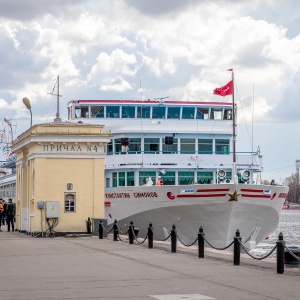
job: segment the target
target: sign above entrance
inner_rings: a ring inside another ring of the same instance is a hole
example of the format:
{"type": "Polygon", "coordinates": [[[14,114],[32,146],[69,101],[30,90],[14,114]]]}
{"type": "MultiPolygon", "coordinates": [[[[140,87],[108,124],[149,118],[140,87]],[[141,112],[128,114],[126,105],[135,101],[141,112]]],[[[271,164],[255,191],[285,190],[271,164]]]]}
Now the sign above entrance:
{"type": "Polygon", "coordinates": [[[49,144],[51,145],[42,145],[44,153],[45,152],[92,152],[96,153],[100,151],[100,146],[94,145],[65,145],[67,144],[59,145],[60,144],[56,145],[49,144]]]}

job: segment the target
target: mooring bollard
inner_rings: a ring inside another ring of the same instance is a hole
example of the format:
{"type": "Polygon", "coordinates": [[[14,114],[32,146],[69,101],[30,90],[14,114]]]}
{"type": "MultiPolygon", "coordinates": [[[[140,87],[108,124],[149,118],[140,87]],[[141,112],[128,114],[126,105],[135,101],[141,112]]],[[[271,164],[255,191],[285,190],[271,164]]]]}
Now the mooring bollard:
{"type": "Polygon", "coordinates": [[[91,221],[89,216],[87,222],[86,220],[87,233],[90,234],[91,234],[91,221]]]}
{"type": "Polygon", "coordinates": [[[171,234],[171,253],[176,253],[177,240],[176,233],[176,228],[175,224],[172,225],[171,234]]]}
{"type": "Polygon", "coordinates": [[[283,235],[280,231],[278,238],[277,243],[276,241],[277,247],[277,274],[283,274],[284,272],[284,247],[285,243],[283,239],[283,235]]]}
{"type": "Polygon", "coordinates": [[[133,244],[134,236],[134,227],[133,222],[131,219],[128,231],[129,240],[129,244],[133,244]]]}
{"type": "Polygon", "coordinates": [[[99,231],[98,229],[99,233],[99,239],[103,239],[104,234],[103,223],[102,225],[102,220],[100,220],[99,227],[99,231]]]}
{"type": "Polygon", "coordinates": [[[113,227],[114,231],[113,229],[114,235],[114,241],[118,241],[118,229],[117,220],[115,219],[113,227]]]}
{"type": "Polygon", "coordinates": [[[198,257],[200,258],[204,258],[204,238],[205,234],[204,234],[202,226],[199,228],[198,237],[198,257]]]}
{"type": "Polygon", "coordinates": [[[151,221],[149,224],[148,231],[148,248],[151,249],[153,248],[153,229],[151,221]]]}
{"type": "Polygon", "coordinates": [[[241,242],[240,232],[238,229],[236,232],[236,236],[234,238],[234,265],[240,265],[240,258],[241,246],[240,242],[241,242]]]}

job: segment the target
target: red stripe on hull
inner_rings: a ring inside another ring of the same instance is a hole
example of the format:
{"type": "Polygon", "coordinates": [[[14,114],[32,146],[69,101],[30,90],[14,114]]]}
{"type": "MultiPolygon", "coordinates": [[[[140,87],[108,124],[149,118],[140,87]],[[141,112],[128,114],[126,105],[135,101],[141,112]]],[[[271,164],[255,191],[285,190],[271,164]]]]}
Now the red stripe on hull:
{"type": "Polygon", "coordinates": [[[225,190],[225,188],[221,189],[205,189],[197,190],[197,192],[227,192],[231,189],[227,188],[225,190]]]}
{"type": "Polygon", "coordinates": [[[264,191],[265,190],[261,190],[247,189],[241,189],[241,192],[248,192],[259,193],[263,193],[264,191]]]}
{"type": "Polygon", "coordinates": [[[253,195],[245,194],[241,194],[242,197],[249,198],[271,198],[271,195],[253,195]]]}
{"type": "Polygon", "coordinates": [[[223,197],[228,195],[226,194],[215,194],[203,195],[187,194],[185,195],[177,195],[177,198],[197,198],[202,197],[200,198],[209,197],[223,197]]]}

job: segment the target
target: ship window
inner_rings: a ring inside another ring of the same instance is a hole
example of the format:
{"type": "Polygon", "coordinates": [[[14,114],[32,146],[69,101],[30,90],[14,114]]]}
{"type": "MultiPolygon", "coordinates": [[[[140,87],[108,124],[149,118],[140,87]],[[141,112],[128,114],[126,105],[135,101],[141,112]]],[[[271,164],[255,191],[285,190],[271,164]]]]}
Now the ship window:
{"type": "Polygon", "coordinates": [[[152,110],[152,118],[155,119],[164,119],[165,117],[165,113],[166,107],[163,107],[159,106],[157,107],[153,107],[152,110]]]}
{"type": "Polygon", "coordinates": [[[163,138],[162,141],[162,151],[164,154],[169,153],[177,153],[178,151],[178,140],[177,138],[173,138],[173,144],[169,145],[171,144],[165,144],[165,138],[163,138]]]}
{"type": "Polygon", "coordinates": [[[180,107],[168,107],[167,114],[167,118],[170,119],[180,119],[180,107]]]}
{"type": "Polygon", "coordinates": [[[120,117],[119,106],[107,106],[106,109],[106,118],[118,118],[120,117]]]}
{"type": "Polygon", "coordinates": [[[201,154],[212,154],[213,152],[213,140],[211,139],[198,139],[198,153],[201,154]]]}
{"type": "Polygon", "coordinates": [[[195,154],[195,139],[181,138],[180,141],[180,153],[185,154],[195,154]]]}
{"type": "Polygon", "coordinates": [[[128,153],[131,154],[141,153],[141,138],[130,138],[129,141],[128,149],[128,153]]]}
{"type": "Polygon", "coordinates": [[[194,182],[194,172],[178,172],[178,184],[181,185],[186,185],[193,184],[194,182]]]}
{"type": "Polygon", "coordinates": [[[113,154],[113,142],[111,141],[107,144],[106,149],[106,153],[109,155],[113,154]]]}
{"type": "Polygon", "coordinates": [[[147,184],[148,181],[149,183],[149,178],[151,179],[154,185],[155,185],[156,174],[154,170],[153,172],[151,171],[141,171],[143,172],[139,172],[139,185],[143,185],[147,184]]]}
{"type": "Polygon", "coordinates": [[[119,186],[125,186],[125,172],[120,172],[118,173],[119,177],[119,186]]]}
{"type": "Polygon", "coordinates": [[[75,106],[75,118],[89,118],[88,111],[88,106],[75,106]]]}
{"type": "Polygon", "coordinates": [[[127,186],[134,186],[134,172],[127,172],[127,186]]]}
{"type": "Polygon", "coordinates": [[[64,212],[75,212],[75,193],[65,193],[64,200],[64,212]]]}
{"type": "Polygon", "coordinates": [[[208,119],[208,109],[206,108],[197,108],[196,120],[197,119],[208,119]]]}
{"type": "Polygon", "coordinates": [[[197,183],[200,184],[206,184],[213,183],[213,172],[204,172],[200,171],[202,172],[197,172],[197,183]]]}
{"type": "Polygon", "coordinates": [[[218,154],[229,154],[230,150],[229,152],[229,140],[227,139],[216,139],[215,142],[215,153],[218,154]]]}
{"type": "Polygon", "coordinates": [[[117,179],[117,172],[113,172],[115,173],[112,173],[112,185],[113,187],[117,187],[118,180],[117,179]]]}
{"type": "Polygon", "coordinates": [[[135,118],[135,106],[122,106],[122,118],[135,118]]]}
{"type": "Polygon", "coordinates": [[[159,153],[159,138],[145,138],[144,141],[144,150],[145,154],[159,153]]]}
{"type": "Polygon", "coordinates": [[[94,118],[104,118],[104,106],[91,106],[91,117],[94,118]]]}
{"type": "Polygon", "coordinates": [[[232,109],[225,109],[224,116],[224,120],[232,120],[232,109]]]}
{"type": "Polygon", "coordinates": [[[222,109],[218,108],[212,108],[211,111],[210,115],[210,119],[219,120],[223,119],[222,118],[222,109]]]}
{"type": "Polygon", "coordinates": [[[182,110],[182,119],[194,119],[195,109],[195,107],[183,107],[182,110]]]}
{"type": "Polygon", "coordinates": [[[114,153],[117,154],[122,152],[122,150],[121,139],[119,138],[117,139],[115,139],[114,142],[114,153]]]}
{"type": "Polygon", "coordinates": [[[167,173],[163,175],[163,174],[160,175],[163,182],[163,185],[175,185],[175,172],[165,172],[167,173]]]}
{"type": "Polygon", "coordinates": [[[137,118],[141,118],[142,115],[142,118],[150,118],[151,107],[149,106],[138,106],[137,109],[137,118]]]}

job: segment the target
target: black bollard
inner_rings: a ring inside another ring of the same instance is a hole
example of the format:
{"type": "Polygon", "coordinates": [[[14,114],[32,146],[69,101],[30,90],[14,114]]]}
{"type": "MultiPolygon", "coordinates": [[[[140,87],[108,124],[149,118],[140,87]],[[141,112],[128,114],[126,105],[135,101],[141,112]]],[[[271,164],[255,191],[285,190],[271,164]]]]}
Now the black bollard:
{"type": "Polygon", "coordinates": [[[198,237],[198,257],[200,258],[204,258],[204,238],[205,234],[204,234],[202,226],[199,228],[198,237]]]}
{"type": "Polygon", "coordinates": [[[117,220],[115,219],[113,227],[114,237],[114,241],[118,241],[118,231],[117,220]]]}
{"type": "Polygon", "coordinates": [[[283,274],[284,272],[284,247],[285,243],[283,239],[283,235],[280,231],[278,238],[277,243],[276,241],[277,247],[277,274],[283,274]]]}
{"type": "Polygon", "coordinates": [[[91,221],[89,216],[87,222],[86,220],[87,233],[90,234],[91,234],[91,221]]]}
{"type": "Polygon", "coordinates": [[[133,244],[134,236],[134,227],[133,222],[131,219],[128,231],[129,240],[129,244],[133,244]]]}
{"type": "Polygon", "coordinates": [[[241,242],[240,232],[238,229],[236,232],[236,236],[234,238],[234,265],[240,265],[240,258],[241,246],[240,242],[241,242]]]}
{"type": "Polygon", "coordinates": [[[148,231],[148,248],[151,249],[153,248],[153,229],[151,221],[149,224],[148,231]]]}
{"type": "Polygon", "coordinates": [[[176,228],[175,224],[172,225],[171,234],[171,253],[176,253],[177,240],[176,233],[176,228]]]}
{"type": "Polygon", "coordinates": [[[99,231],[98,229],[99,233],[99,239],[103,239],[104,235],[103,226],[102,220],[100,220],[99,227],[99,231]]]}

